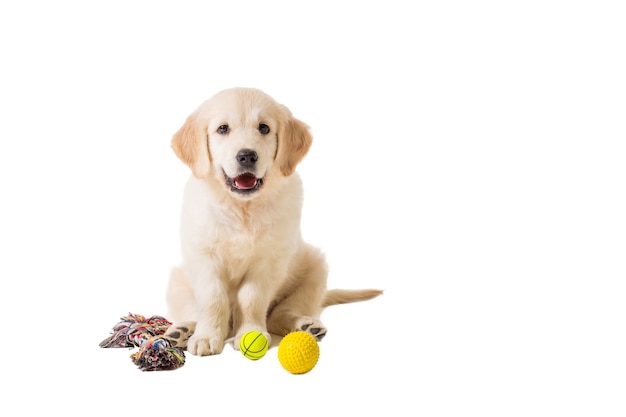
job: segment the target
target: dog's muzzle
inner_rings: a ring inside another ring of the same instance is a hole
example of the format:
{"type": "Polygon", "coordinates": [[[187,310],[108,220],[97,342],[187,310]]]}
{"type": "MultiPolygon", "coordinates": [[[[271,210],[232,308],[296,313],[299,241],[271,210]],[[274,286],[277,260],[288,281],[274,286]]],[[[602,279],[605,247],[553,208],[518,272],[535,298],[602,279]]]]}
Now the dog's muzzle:
{"type": "Polygon", "coordinates": [[[229,177],[224,171],[224,173],[226,184],[230,187],[231,191],[243,194],[249,194],[258,191],[263,184],[263,178],[258,178],[253,174],[249,172],[242,173],[237,176],[233,178],[229,177]]]}

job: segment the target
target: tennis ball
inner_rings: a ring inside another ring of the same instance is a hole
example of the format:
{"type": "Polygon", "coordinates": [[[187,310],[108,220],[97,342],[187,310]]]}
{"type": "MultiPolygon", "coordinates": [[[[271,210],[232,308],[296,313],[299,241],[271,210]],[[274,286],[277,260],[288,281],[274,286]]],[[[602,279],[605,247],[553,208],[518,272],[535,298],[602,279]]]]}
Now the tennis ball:
{"type": "Polygon", "coordinates": [[[264,356],[268,349],[268,341],[264,334],[258,331],[250,331],[245,333],[240,340],[240,350],[243,355],[248,358],[252,360],[258,360],[264,356]]]}
{"type": "Polygon", "coordinates": [[[302,331],[296,331],[286,335],[279,344],[278,349],[278,358],[283,368],[293,374],[303,374],[310,371],[316,364],[319,358],[320,351],[319,346],[316,340],[310,333],[302,331]]]}

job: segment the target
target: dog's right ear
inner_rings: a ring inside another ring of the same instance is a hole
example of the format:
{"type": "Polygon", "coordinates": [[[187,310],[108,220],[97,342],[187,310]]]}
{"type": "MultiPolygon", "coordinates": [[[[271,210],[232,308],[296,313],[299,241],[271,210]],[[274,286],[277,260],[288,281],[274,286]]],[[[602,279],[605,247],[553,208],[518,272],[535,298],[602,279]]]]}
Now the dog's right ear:
{"type": "Polygon", "coordinates": [[[291,112],[283,105],[283,109],[286,115],[286,119],[279,128],[278,137],[278,145],[276,159],[279,165],[281,173],[285,176],[291,175],[295,170],[297,165],[304,157],[307,153],[312,143],[313,138],[308,125],[292,116],[291,112]]]}
{"type": "Polygon", "coordinates": [[[204,178],[209,175],[210,159],[208,145],[208,133],[207,135],[208,122],[201,120],[198,110],[189,116],[183,125],[172,138],[171,145],[178,158],[190,167],[195,177],[200,178],[204,178]]]}

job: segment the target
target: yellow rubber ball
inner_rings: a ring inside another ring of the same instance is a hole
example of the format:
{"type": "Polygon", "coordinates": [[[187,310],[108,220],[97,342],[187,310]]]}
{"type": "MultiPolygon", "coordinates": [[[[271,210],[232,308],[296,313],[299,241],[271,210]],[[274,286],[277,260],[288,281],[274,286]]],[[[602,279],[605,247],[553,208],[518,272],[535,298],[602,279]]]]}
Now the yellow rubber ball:
{"type": "Polygon", "coordinates": [[[263,357],[268,350],[268,341],[264,334],[258,331],[249,331],[242,336],[240,340],[240,350],[243,355],[249,359],[253,360],[257,360],[263,357]]]}
{"type": "Polygon", "coordinates": [[[310,333],[302,331],[296,331],[286,335],[279,344],[278,349],[278,358],[283,368],[293,374],[303,374],[308,372],[314,368],[318,361],[320,353],[319,346],[315,338],[310,333]]]}

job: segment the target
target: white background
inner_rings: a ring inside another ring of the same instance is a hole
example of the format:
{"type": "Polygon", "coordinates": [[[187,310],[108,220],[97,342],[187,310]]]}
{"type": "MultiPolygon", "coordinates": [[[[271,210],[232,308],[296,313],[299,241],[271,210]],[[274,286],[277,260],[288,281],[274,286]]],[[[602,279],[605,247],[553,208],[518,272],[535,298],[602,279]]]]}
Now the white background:
{"type": "Polygon", "coordinates": [[[3,2],[0,8],[0,254],[3,406],[16,415],[110,415],[150,413],[185,415],[353,415],[488,416],[625,415],[626,355],[624,320],[625,237],[626,15],[615,1],[403,2],[389,1],[138,2],[3,2]],[[165,314],[164,292],[170,267],[178,262],[178,214],[182,187],[189,171],[171,152],[169,141],[189,113],[216,91],[235,86],[257,87],[267,92],[311,126],[316,141],[299,170],[305,181],[304,236],[325,250],[331,267],[329,287],[385,289],[384,296],[369,302],[329,308],[322,317],[329,329],[318,365],[307,375],[294,376],[281,369],[274,349],[254,363],[227,347],[221,356],[188,359],[186,366],[173,372],[142,373],[130,362],[128,350],[103,350],[97,345],[126,313],[165,314]]]}

